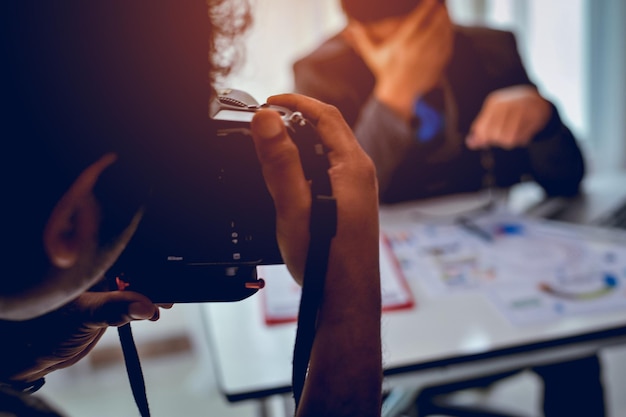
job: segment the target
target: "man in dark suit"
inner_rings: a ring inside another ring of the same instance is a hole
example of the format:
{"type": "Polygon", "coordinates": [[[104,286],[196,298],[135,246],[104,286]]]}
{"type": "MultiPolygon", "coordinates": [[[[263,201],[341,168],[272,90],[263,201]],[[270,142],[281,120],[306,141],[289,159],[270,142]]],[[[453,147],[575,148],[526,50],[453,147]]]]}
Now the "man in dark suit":
{"type": "Polygon", "coordinates": [[[528,77],[518,53],[514,36],[511,32],[475,27],[461,27],[452,24],[444,4],[436,0],[392,0],[383,2],[343,0],[342,5],[349,22],[345,29],[293,64],[296,91],[336,105],[352,126],[359,141],[374,161],[377,168],[382,202],[388,203],[453,193],[475,191],[488,186],[507,187],[527,179],[533,179],[550,195],[571,195],[576,193],[584,173],[584,160],[573,136],[561,121],[556,107],[542,97],[528,77]]]}
{"type": "MultiPolygon", "coordinates": [[[[475,191],[488,187],[507,187],[528,179],[536,181],[549,196],[577,194],[584,172],[584,159],[573,135],[562,122],[555,106],[543,97],[529,78],[519,55],[514,35],[510,32],[479,27],[464,27],[452,24],[444,2],[437,0],[340,0],[349,22],[344,30],[328,39],[311,53],[296,61],[293,66],[296,91],[337,106],[353,129],[357,138],[376,165],[382,203],[390,203],[455,193],[475,191]]],[[[590,356],[579,360],[533,368],[544,380],[544,410],[546,415],[605,415],[598,357],[590,356]]]]}

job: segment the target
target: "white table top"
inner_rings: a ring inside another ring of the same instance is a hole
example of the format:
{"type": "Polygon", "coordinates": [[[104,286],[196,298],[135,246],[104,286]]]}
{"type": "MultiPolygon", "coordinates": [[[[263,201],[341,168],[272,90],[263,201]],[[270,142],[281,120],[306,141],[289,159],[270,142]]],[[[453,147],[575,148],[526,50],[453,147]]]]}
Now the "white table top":
{"type": "MultiPolygon", "coordinates": [[[[444,297],[434,297],[414,280],[407,280],[417,304],[413,309],[384,312],[382,321],[383,359],[386,372],[390,375],[421,374],[431,380],[439,378],[456,378],[464,373],[470,375],[491,370],[500,371],[588,354],[607,344],[626,342],[626,314],[625,310],[604,312],[590,315],[570,316],[557,320],[521,326],[512,325],[481,293],[462,293],[444,297]]],[[[262,295],[258,294],[241,302],[203,305],[202,309],[221,390],[232,401],[263,396],[288,390],[291,382],[291,365],[296,326],[292,323],[267,326],[264,320],[262,295]]],[[[415,206],[408,204],[381,209],[381,224],[383,229],[388,225],[397,226],[410,217],[415,206]]],[[[273,285],[268,277],[267,285],[273,285]]]]}

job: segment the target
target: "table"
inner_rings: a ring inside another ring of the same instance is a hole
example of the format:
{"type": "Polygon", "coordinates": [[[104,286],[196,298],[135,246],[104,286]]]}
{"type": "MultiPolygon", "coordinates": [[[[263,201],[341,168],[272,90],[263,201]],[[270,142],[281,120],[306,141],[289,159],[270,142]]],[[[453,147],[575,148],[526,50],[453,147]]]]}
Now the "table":
{"type": "MultiPolygon", "coordinates": [[[[462,379],[484,376],[560,361],[588,356],[607,346],[626,343],[626,315],[624,311],[610,311],[586,316],[568,317],[556,321],[515,327],[498,313],[481,294],[460,294],[452,298],[432,298],[416,281],[408,281],[417,304],[415,309],[386,312],[382,320],[383,354],[386,388],[440,384],[462,379]]],[[[202,306],[202,313],[216,367],[218,383],[223,394],[231,402],[252,399],[263,399],[278,394],[290,392],[291,362],[296,327],[294,323],[270,326],[264,323],[261,296],[257,295],[241,302],[222,304],[206,304],[202,306]]],[[[425,207],[423,202],[404,204],[381,208],[381,228],[410,220],[412,209],[425,207]]],[[[530,191],[530,197],[519,199],[505,193],[496,194],[496,199],[508,198],[515,210],[538,213],[541,204],[536,192],[530,191]]],[[[454,196],[455,204],[480,204],[480,196],[454,196]]],[[[587,202],[593,193],[588,188],[583,195],[587,202]]],[[[441,201],[428,201],[426,205],[440,204],[441,201]]]]}

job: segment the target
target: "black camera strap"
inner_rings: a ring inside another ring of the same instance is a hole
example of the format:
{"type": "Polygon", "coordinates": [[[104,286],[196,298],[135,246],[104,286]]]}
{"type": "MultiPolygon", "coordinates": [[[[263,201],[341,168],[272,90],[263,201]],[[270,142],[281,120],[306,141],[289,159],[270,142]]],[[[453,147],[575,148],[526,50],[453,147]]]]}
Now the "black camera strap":
{"type": "Polygon", "coordinates": [[[294,397],[297,409],[303,390],[317,326],[317,317],[323,295],[331,243],[336,231],[336,201],[332,195],[321,194],[313,197],[311,210],[310,231],[310,239],[303,281],[302,293],[300,301],[292,370],[292,384],[294,397]]]}
{"type": "Polygon", "coordinates": [[[328,171],[330,166],[327,155],[327,149],[320,143],[315,127],[297,112],[292,115],[292,121],[298,137],[306,144],[299,148],[305,174],[311,185],[311,194],[312,200],[309,227],[310,238],[306,261],[298,316],[292,368],[292,386],[296,409],[300,403],[309,366],[310,358],[317,328],[317,320],[324,290],[331,244],[337,228],[337,208],[328,171]]]}
{"type": "Polygon", "coordinates": [[[125,325],[118,327],[118,333],[122,349],[128,377],[134,399],[140,413],[141,417],[150,417],[150,412],[147,397],[145,383],[139,357],[134,340],[130,323],[126,323],[125,325]]]}

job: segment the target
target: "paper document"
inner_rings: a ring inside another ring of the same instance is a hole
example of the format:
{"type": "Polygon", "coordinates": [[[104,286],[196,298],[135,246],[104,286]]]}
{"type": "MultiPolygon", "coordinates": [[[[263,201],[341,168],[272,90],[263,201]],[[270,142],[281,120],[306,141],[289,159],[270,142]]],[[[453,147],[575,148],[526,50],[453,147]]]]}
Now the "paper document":
{"type": "Polygon", "coordinates": [[[465,219],[444,223],[418,223],[399,229],[383,231],[406,278],[416,281],[434,297],[471,292],[483,293],[513,323],[522,324],[548,320],[574,314],[588,314],[615,309],[626,309],[626,232],[601,229],[547,220],[534,219],[507,213],[493,213],[470,219],[465,219]]]}
{"type": "MultiPolygon", "coordinates": [[[[265,280],[266,285],[262,292],[265,322],[270,325],[297,321],[298,311],[301,292],[301,288],[290,275],[285,265],[257,266],[257,275],[265,280]]],[[[380,248],[381,291],[383,311],[411,308],[414,306],[414,300],[406,281],[402,275],[388,246],[381,241],[380,248]]]]}

